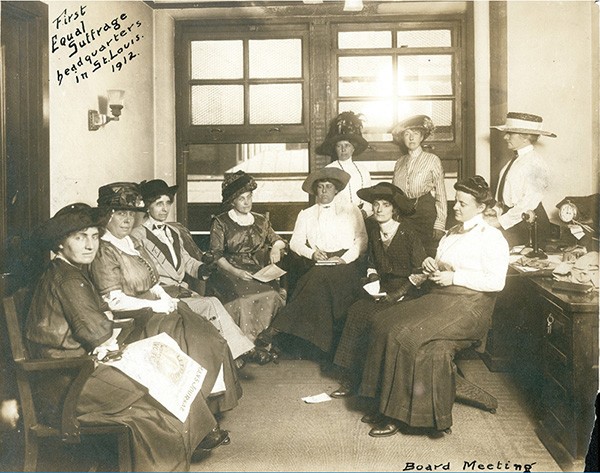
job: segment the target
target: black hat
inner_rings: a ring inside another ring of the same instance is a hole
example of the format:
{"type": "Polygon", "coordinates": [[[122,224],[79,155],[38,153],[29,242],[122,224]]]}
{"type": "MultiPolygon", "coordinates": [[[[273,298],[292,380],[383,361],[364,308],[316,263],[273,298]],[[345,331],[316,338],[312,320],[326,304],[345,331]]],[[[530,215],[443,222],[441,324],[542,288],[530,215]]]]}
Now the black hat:
{"type": "Polygon", "coordinates": [[[86,228],[98,226],[98,209],[90,206],[84,203],[73,203],[59,210],[54,216],[39,227],[35,236],[38,241],[47,249],[53,249],[63,239],[70,234],[86,228]]]}
{"type": "Polygon", "coordinates": [[[180,186],[176,185],[169,187],[165,181],[158,179],[147,181],[142,181],[139,186],[142,198],[146,206],[147,207],[161,196],[165,195],[173,199],[179,187],[180,186]]]}
{"type": "Polygon", "coordinates": [[[403,120],[395,125],[390,132],[392,134],[393,140],[397,143],[403,143],[402,136],[404,132],[409,129],[418,129],[422,131],[424,141],[432,133],[435,127],[430,117],[423,115],[415,115],[403,120]]]}
{"type": "Polygon", "coordinates": [[[333,180],[337,181],[341,184],[341,188],[337,188],[338,192],[344,189],[350,180],[350,174],[340,169],[332,167],[324,167],[308,175],[302,185],[302,189],[309,194],[314,194],[313,184],[317,181],[322,180],[333,180]]]}
{"type": "Polygon", "coordinates": [[[337,160],[336,145],[339,141],[348,141],[353,144],[355,149],[353,154],[358,155],[367,149],[369,143],[362,137],[362,122],[359,116],[353,112],[349,111],[340,113],[331,123],[328,133],[322,144],[316,150],[317,154],[322,155],[328,155],[337,160]]]}
{"type": "Polygon", "coordinates": [[[257,188],[257,184],[253,177],[243,171],[240,170],[235,173],[225,174],[223,183],[222,184],[222,204],[230,203],[240,195],[246,192],[252,191],[257,188]]]}
{"type": "Polygon", "coordinates": [[[393,184],[386,182],[380,182],[374,186],[357,190],[357,196],[363,200],[372,203],[376,200],[381,199],[385,200],[389,202],[398,209],[400,213],[407,216],[413,214],[415,211],[415,200],[408,198],[402,190],[393,184]]]}
{"type": "Polygon", "coordinates": [[[117,182],[105,185],[99,188],[97,202],[99,208],[105,209],[122,210],[145,211],[144,204],[140,192],[138,184],[131,182],[117,182]]]}

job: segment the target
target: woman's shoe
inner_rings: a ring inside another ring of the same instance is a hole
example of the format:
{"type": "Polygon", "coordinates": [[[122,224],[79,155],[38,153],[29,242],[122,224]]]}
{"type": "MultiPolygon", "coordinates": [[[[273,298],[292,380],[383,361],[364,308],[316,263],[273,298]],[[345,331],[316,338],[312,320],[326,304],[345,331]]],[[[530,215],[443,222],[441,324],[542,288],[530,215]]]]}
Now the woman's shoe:
{"type": "Polygon", "coordinates": [[[217,426],[202,440],[196,449],[205,450],[211,450],[221,445],[230,443],[229,432],[221,429],[217,426]]]}
{"type": "Polygon", "coordinates": [[[240,370],[244,368],[246,364],[246,361],[242,355],[234,360],[234,363],[237,370],[240,370]]]}
{"type": "Polygon", "coordinates": [[[268,350],[259,347],[255,347],[254,349],[249,352],[246,357],[248,361],[256,363],[260,365],[264,365],[274,360],[271,354],[268,350]]]}
{"type": "Polygon", "coordinates": [[[353,396],[355,394],[355,390],[351,382],[343,382],[337,389],[330,393],[330,396],[334,398],[341,398],[353,396]]]}
{"type": "Polygon", "coordinates": [[[390,419],[375,427],[369,431],[369,435],[373,437],[384,437],[391,436],[395,434],[399,431],[399,427],[397,423],[390,419]]]}

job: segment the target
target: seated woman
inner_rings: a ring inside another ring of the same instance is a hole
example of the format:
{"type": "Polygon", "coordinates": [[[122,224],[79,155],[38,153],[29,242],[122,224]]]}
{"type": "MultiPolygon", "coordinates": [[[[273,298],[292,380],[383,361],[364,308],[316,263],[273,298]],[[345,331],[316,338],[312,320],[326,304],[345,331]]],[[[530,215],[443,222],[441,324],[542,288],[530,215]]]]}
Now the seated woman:
{"type": "Polygon", "coordinates": [[[254,341],[259,333],[269,325],[273,317],[285,303],[279,284],[276,280],[266,283],[253,279],[252,274],[271,263],[278,264],[286,244],[273,230],[267,217],[251,211],[252,207],[253,192],[258,186],[253,178],[241,170],[233,174],[226,175],[222,187],[222,205],[230,207],[229,210],[215,217],[211,227],[210,249],[216,262],[217,269],[212,272],[207,283],[207,293],[218,297],[248,338],[254,341]]]}
{"type": "MultiPolygon", "coordinates": [[[[133,229],[131,235],[142,243],[158,271],[160,284],[170,296],[182,300],[195,312],[211,322],[227,342],[237,365],[238,357],[254,349],[254,345],[241,331],[216,297],[203,297],[192,291],[184,280],[185,275],[200,279],[207,275],[209,266],[191,256],[185,249],[182,236],[177,228],[166,223],[178,186],[169,187],[163,180],[152,180],[140,183],[140,189],[147,213],[142,225],[133,229]]],[[[261,359],[256,353],[253,358],[261,359]]]]}
{"type": "Polygon", "coordinates": [[[210,405],[216,410],[227,410],[236,406],[241,393],[233,360],[226,342],[210,322],[198,316],[184,303],[168,295],[160,285],[157,270],[145,249],[138,241],[130,236],[137,213],[144,211],[138,185],[130,182],[118,182],[102,186],[99,190],[98,202],[100,223],[105,232],[101,237],[98,253],[91,265],[91,273],[94,284],[111,310],[132,310],[151,307],[153,315],[145,324],[144,333],[147,337],[164,331],[178,342],[182,350],[208,370],[206,384],[211,385],[226,385],[224,393],[215,392],[209,399],[210,405]]]}
{"type": "Polygon", "coordinates": [[[357,191],[360,198],[372,204],[373,217],[367,220],[367,231],[369,242],[367,278],[368,282],[379,281],[380,293],[386,293],[382,298],[375,299],[364,290],[361,298],[350,307],[347,318],[338,347],[335,354],[334,363],[343,369],[343,384],[330,395],[334,398],[345,397],[353,393],[362,373],[362,366],[366,352],[371,323],[380,311],[386,310],[403,300],[417,295],[418,290],[408,281],[415,268],[420,268],[426,256],[422,243],[410,224],[403,217],[414,212],[412,203],[399,188],[390,183],[383,182],[371,187],[357,191]]]}
{"type": "Polygon", "coordinates": [[[484,221],[483,213],[494,204],[488,185],[480,175],[456,182],[455,218],[460,224],[454,227],[441,239],[435,259],[430,257],[425,259],[422,266],[433,286],[430,292],[418,298],[394,305],[378,314],[373,320],[359,393],[364,396],[378,398],[380,419],[365,415],[364,422],[378,421],[378,425],[370,430],[369,435],[376,437],[394,435],[399,429],[401,424],[440,431],[448,430],[452,424],[452,409],[455,398],[455,377],[454,355],[459,351],[475,344],[487,335],[497,292],[503,289],[509,260],[508,244],[500,232],[484,221]]]}
{"type": "Polygon", "coordinates": [[[307,177],[302,186],[303,191],[316,196],[316,204],[298,214],[289,248],[311,264],[311,268],[300,278],[289,302],[274,319],[270,328],[261,335],[259,343],[268,345],[277,332],[284,332],[301,338],[311,343],[324,352],[330,353],[337,343],[348,309],[359,295],[361,270],[359,260],[367,248],[367,237],[363,218],[358,206],[333,202],[335,195],[346,186],[350,178],[349,174],[339,169],[326,167],[312,173],[307,177]]]}
{"type": "MultiPolygon", "coordinates": [[[[32,357],[64,358],[82,356],[104,346],[115,344],[114,321],[90,279],[87,270],[97,253],[99,242],[98,224],[94,210],[85,204],[73,204],[62,209],[41,228],[41,237],[48,250],[52,249],[56,254],[43,274],[35,291],[26,324],[26,333],[32,357]]],[[[127,425],[131,431],[133,471],[163,471],[188,470],[195,449],[213,448],[228,439],[225,431],[220,432],[206,399],[210,394],[219,366],[199,360],[214,374],[208,376],[204,386],[193,402],[187,419],[182,422],[162,407],[148,395],[147,391],[117,369],[100,363],[86,382],[78,400],[77,412],[80,422],[118,423],[127,425]]]]}

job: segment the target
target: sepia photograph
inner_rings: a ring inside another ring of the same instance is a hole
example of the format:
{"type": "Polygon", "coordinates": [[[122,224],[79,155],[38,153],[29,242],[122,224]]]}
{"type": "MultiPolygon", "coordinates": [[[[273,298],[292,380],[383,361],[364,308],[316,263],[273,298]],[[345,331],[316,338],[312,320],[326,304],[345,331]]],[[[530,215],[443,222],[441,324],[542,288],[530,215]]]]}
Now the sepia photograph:
{"type": "Polygon", "coordinates": [[[598,471],[600,136],[600,1],[587,0],[0,0],[0,471],[385,472],[565,472],[598,471]]]}

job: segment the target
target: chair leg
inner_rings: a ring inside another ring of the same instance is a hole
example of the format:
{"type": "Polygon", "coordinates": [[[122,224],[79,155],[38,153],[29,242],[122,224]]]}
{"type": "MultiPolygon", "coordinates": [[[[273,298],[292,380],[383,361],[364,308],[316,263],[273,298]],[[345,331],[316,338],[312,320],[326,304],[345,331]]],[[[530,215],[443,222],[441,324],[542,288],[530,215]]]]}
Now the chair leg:
{"type": "Polygon", "coordinates": [[[118,454],[119,472],[132,472],[132,458],[131,443],[129,429],[125,429],[117,435],[118,449],[118,454]]]}
{"type": "Polygon", "coordinates": [[[495,413],[498,406],[498,402],[496,398],[479,387],[465,379],[459,371],[455,376],[456,384],[456,400],[468,404],[485,409],[492,413],[495,413]]]}
{"type": "Polygon", "coordinates": [[[38,438],[26,429],[25,428],[24,443],[24,459],[23,472],[35,472],[37,468],[38,450],[38,438]]]}

